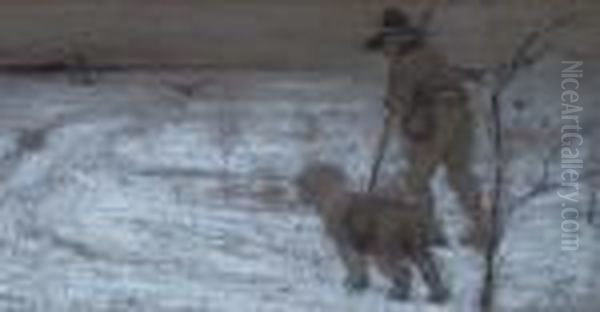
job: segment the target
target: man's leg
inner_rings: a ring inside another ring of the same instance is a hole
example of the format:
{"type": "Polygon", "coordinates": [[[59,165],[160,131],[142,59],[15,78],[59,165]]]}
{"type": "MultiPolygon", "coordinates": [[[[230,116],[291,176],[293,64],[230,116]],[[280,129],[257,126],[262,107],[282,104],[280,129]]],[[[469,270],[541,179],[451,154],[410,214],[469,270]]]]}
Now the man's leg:
{"type": "Polygon", "coordinates": [[[463,131],[456,131],[456,135],[451,146],[449,146],[445,159],[445,163],[448,175],[448,182],[457,194],[459,201],[468,220],[467,237],[467,241],[472,245],[478,248],[482,248],[486,244],[489,237],[489,227],[487,213],[481,203],[481,199],[480,185],[478,180],[472,172],[472,136],[470,132],[473,129],[463,129],[463,131]]]}
{"type": "Polygon", "coordinates": [[[436,214],[434,197],[430,186],[430,182],[440,161],[441,156],[437,149],[429,144],[414,143],[408,146],[409,150],[408,154],[409,168],[406,174],[406,191],[409,196],[415,196],[418,202],[420,209],[424,209],[428,226],[427,232],[431,234],[431,243],[438,246],[448,246],[448,241],[443,231],[443,227],[436,214]]]}

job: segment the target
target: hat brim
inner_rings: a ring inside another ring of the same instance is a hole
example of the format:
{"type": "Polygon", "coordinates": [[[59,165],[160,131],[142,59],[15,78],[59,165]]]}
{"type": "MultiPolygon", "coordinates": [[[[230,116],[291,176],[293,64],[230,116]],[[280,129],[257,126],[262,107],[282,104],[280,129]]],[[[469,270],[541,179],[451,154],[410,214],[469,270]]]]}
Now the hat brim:
{"type": "Polygon", "coordinates": [[[365,41],[365,48],[369,51],[378,51],[382,50],[384,46],[387,42],[401,44],[407,44],[415,42],[420,40],[427,35],[427,34],[415,28],[410,28],[402,31],[394,30],[386,30],[380,31],[365,41]]]}

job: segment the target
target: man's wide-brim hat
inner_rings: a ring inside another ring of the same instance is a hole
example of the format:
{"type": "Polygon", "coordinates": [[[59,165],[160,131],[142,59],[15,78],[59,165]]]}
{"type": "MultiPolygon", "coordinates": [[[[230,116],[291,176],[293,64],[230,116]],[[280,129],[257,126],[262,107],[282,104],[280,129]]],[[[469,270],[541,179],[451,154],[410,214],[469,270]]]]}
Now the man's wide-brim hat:
{"type": "Polygon", "coordinates": [[[396,8],[386,8],[382,14],[381,29],[373,36],[368,39],[365,46],[370,50],[377,50],[382,48],[384,44],[389,42],[393,43],[404,44],[416,41],[422,39],[426,33],[422,28],[412,24],[410,19],[404,11],[396,8]]]}

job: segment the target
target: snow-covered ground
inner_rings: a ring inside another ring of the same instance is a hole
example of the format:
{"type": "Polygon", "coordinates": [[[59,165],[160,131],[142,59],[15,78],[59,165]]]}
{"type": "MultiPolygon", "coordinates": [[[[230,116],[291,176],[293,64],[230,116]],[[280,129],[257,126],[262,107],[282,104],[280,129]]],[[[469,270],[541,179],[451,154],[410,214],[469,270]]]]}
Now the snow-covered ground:
{"type": "MultiPolygon", "coordinates": [[[[342,268],[311,209],[296,205],[290,178],[305,162],[318,159],[341,163],[353,176],[356,188],[364,188],[380,129],[380,76],[304,73],[214,72],[139,72],[102,74],[92,86],[75,83],[68,76],[0,76],[0,311],[428,311],[473,312],[480,286],[482,258],[457,243],[462,220],[441,171],[434,185],[452,240],[451,248],[437,250],[446,280],[452,285],[453,299],[447,306],[429,305],[424,299],[421,281],[414,302],[402,304],[386,300],[384,281],[362,295],[348,295],[342,286],[342,268]]],[[[521,208],[511,217],[508,234],[503,243],[498,290],[500,305],[511,311],[575,311],[579,300],[591,300],[588,294],[600,268],[590,226],[582,223],[581,251],[566,254],[560,250],[560,215],[557,196],[551,193],[521,208]]],[[[539,155],[526,155],[516,161],[512,180],[522,184],[539,174],[539,155]]],[[[402,149],[395,145],[388,157],[383,183],[403,164],[395,162],[402,149]]],[[[490,171],[483,155],[477,168],[484,177],[490,171]]]]}

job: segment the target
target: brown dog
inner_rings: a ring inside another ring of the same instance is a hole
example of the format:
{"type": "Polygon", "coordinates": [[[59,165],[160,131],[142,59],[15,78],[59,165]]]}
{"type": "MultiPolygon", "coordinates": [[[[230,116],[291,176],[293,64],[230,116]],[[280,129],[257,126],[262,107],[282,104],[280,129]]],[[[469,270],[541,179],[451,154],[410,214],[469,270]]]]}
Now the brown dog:
{"type": "Polygon", "coordinates": [[[303,169],[297,178],[296,182],[302,201],[316,206],[327,234],[334,242],[347,271],[345,285],[351,290],[357,291],[368,287],[369,281],[367,269],[370,260],[374,260],[376,267],[394,284],[388,295],[394,299],[405,300],[409,297],[412,278],[410,264],[414,264],[418,268],[429,288],[431,301],[440,302],[447,300],[449,293],[443,284],[431,253],[428,249],[430,245],[426,216],[423,209],[419,209],[415,205],[367,193],[351,192],[345,189],[347,179],[343,171],[332,165],[320,163],[313,163],[303,169]]]}

